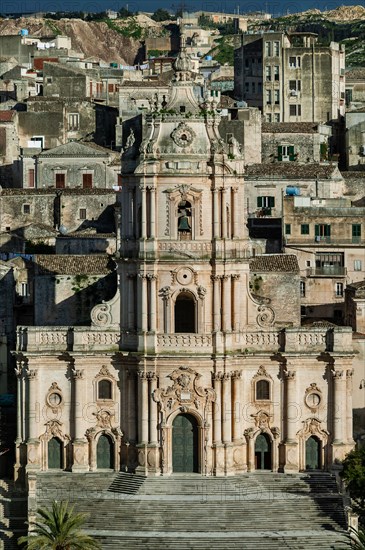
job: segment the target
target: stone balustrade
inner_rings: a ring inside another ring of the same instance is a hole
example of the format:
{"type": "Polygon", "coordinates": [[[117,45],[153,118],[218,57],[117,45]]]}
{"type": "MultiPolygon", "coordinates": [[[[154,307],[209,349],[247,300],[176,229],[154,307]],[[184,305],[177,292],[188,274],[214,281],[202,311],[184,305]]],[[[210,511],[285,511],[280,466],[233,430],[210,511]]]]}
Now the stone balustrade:
{"type": "MultiPolygon", "coordinates": [[[[300,352],[315,353],[332,352],[351,353],[352,345],[352,332],[351,327],[317,327],[311,328],[301,327],[283,329],[279,331],[274,330],[258,331],[240,331],[228,333],[184,334],[164,333],[155,335],[148,333],[154,339],[156,351],[172,351],[177,352],[192,349],[202,353],[214,353],[220,344],[228,346],[234,352],[246,354],[261,352],[300,352]]],[[[121,344],[121,336],[118,331],[91,327],[65,327],[55,326],[43,327],[18,327],[17,336],[17,351],[32,352],[37,352],[42,348],[42,352],[91,351],[115,352],[125,347],[129,349],[138,347],[138,338],[137,334],[123,335],[121,344]]]]}

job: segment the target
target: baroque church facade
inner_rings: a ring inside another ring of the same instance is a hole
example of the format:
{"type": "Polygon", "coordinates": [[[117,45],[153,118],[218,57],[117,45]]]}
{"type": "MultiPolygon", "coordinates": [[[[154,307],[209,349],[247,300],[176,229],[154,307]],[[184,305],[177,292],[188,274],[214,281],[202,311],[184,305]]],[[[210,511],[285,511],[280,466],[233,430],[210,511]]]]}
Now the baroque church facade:
{"type": "Polygon", "coordinates": [[[109,469],[135,471],[147,475],[168,475],[178,472],[195,472],[205,475],[232,475],[259,469],[292,472],[308,469],[330,469],[352,448],[352,328],[321,325],[309,328],[300,326],[299,282],[293,295],[282,292],[281,314],[272,300],[255,295],[252,279],[259,264],[266,264],[271,276],[283,269],[292,278],[298,270],[295,255],[262,255],[262,243],[250,240],[245,221],[244,153],[233,137],[225,144],[218,131],[220,116],[215,102],[198,95],[187,55],[183,46],[175,64],[175,76],[167,102],[156,101],[144,116],[141,135],[131,128],[123,149],[122,188],[116,214],[119,252],[115,259],[118,272],[118,291],[114,298],[93,308],[90,326],[43,327],[18,327],[17,360],[18,401],[16,477],[56,468],[81,472],[109,469]]]}

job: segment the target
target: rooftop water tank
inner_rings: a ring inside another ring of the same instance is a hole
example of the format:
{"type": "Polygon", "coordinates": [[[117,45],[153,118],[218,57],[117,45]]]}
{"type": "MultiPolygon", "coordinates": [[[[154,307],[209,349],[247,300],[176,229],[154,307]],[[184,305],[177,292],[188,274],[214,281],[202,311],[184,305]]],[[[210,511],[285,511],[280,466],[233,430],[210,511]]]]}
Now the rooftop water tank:
{"type": "Polygon", "coordinates": [[[23,36],[27,36],[29,33],[28,29],[21,29],[20,31],[20,35],[23,36]]]}
{"type": "Polygon", "coordinates": [[[300,190],[298,187],[288,186],[286,188],[286,195],[291,196],[300,196],[300,190]]]}
{"type": "Polygon", "coordinates": [[[213,59],[212,56],[208,55],[206,56],[205,57],[206,62],[207,61],[211,61],[213,59]]]}

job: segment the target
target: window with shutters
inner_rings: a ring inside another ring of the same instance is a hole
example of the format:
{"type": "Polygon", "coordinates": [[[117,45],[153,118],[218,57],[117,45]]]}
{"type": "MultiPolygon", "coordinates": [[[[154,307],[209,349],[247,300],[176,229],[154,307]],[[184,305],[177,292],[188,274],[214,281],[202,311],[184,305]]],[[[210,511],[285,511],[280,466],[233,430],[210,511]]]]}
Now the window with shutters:
{"type": "Polygon", "coordinates": [[[330,242],[331,232],[331,225],[329,224],[316,224],[315,227],[315,240],[319,242],[320,241],[330,242]]]}
{"type": "Polygon", "coordinates": [[[256,390],[255,394],[256,400],[270,400],[270,382],[267,380],[261,379],[263,380],[258,380],[256,383],[256,390]]]}
{"type": "Polygon", "coordinates": [[[65,188],[65,173],[56,173],[55,176],[55,180],[56,188],[65,188]]]}
{"type": "Polygon", "coordinates": [[[303,299],[306,295],[306,285],[305,281],[300,281],[300,295],[303,299]]]}
{"type": "Polygon", "coordinates": [[[275,207],[275,197],[271,196],[260,196],[262,197],[257,197],[257,205],[259,208],[264,207],[272,208],[275,207]]]}
{"type": "Polygon", "coordinates": [[[277,66],[274,66],[274,79],[275,81],[279,81],[279,66],[275,65],[277,66]]]}
{"type": "Polygon", "coordinates": [[[270,67],[269,65],[265,67],[266,81],[271,81],[271,65],[270,67]]]}
{"type": "Polygon", "coordinates": [[[278,146],[278,160],[281,161],[294,161],[296,158],[295,150],[293,145],[282,145],[278,146]]]}
{"type": "Polygon", "coordinates": [[[35,184],[35,169],[28,169],[28,185],[30,188],[34,188],[35,184]]]}
{"type": "Polygon", "coordinates": [[[309,235],[309,224],[301,224],[301,234],[304,235],[309,235]]]}
{"type": "Polygon", "coordinates": [[[272,54],[272,43],[268,41],[268,42],[265,43],[265,52],[266,56],[270,57],[272,54]]]}
{"type": "Polygon", "coordinates": [[[92,173],[83,173],[82,176],[82,184],[84,189],[91,189],[92,187],[93,181],[93,177],[92,173]]]}
{"type": "Polygon", "coordinates": [[[84,208],[80,208],[79,211],[79,219],[82,220],[86,220],[86,209],[84,208]]]}
{"type": "Polygon", "coordinates": [[[344,287],[343,283],[339,282],[336,282],[335,291],[336,297],[343,297],[344,291],[344,287]]]}
{"type": "Polygon", "coordinates": [[[276,105],[278,105],[280,102],[280,91],[278,90],[274,90],[274,100],[276,105]]]}
{"type": "Polygon", "coordinates": [[[69,113],[68,116],[68,130],[71,131],[76,131],[79,129],[80,123],[79,117],[79,113],[69,113]]]}
{"type": "Polygon", "coordinates": [[[285,233],[286,235],[290,235],[291,233],[291,224],[285,224],[285,233]]]}
{"type": "Polygon", "coordinates": [[[275,56],[279,56],[280,54],[280,42],[278,41],[274,41],[273,45],[274,55],[275,56]]]}
{"type": "Polygon", "coordinates": [[[361,239],[361,224],[352,224],[352,242],[355,243],[359,243],[361,239]]]}

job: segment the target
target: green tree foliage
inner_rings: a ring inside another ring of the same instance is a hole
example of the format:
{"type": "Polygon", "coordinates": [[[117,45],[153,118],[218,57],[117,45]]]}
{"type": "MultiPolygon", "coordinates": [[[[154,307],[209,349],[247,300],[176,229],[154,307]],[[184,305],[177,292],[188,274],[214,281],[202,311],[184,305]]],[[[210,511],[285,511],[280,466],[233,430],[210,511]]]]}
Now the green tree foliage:
{"type": "Polygon", "coordinates": [[[160,8],[156,10],[151,17],[154,21],[158,22],[167,21],[171,20],[171,16],[170,16],[169,12],[163,9],[160,8]]]}
{"type": "Polygon", "coordinates": [[[127,8],[123,7],[118,11],[118,17],[122,19],[124,19],[133,16],[133,12],[129,11],[127,8]]]}
{"type": "Polygon", "coordinates": [[[37,511],[37,518],[35,523],[31,524],[31,533],[27,536],[20,537],[18,544],[25,544],[28,550],[99,550],[100,546],[96,541],[89,536],[83,533],[81,529],[84,523],[86,516],[83,514],[74,512],[74,506],[69,506],[68,502],[61,502],[53,501],[51,509],[45,508],[39,508],[37,511]]]}
{"type": "Polygon", "coordinates": [[[365,507],[365,448],[354,448],[346,457],[343,463],[343,470],[341,473],[341,477],[345,482],[350,493],[351,498],[354,500],[363,508],[365,507]]]}

